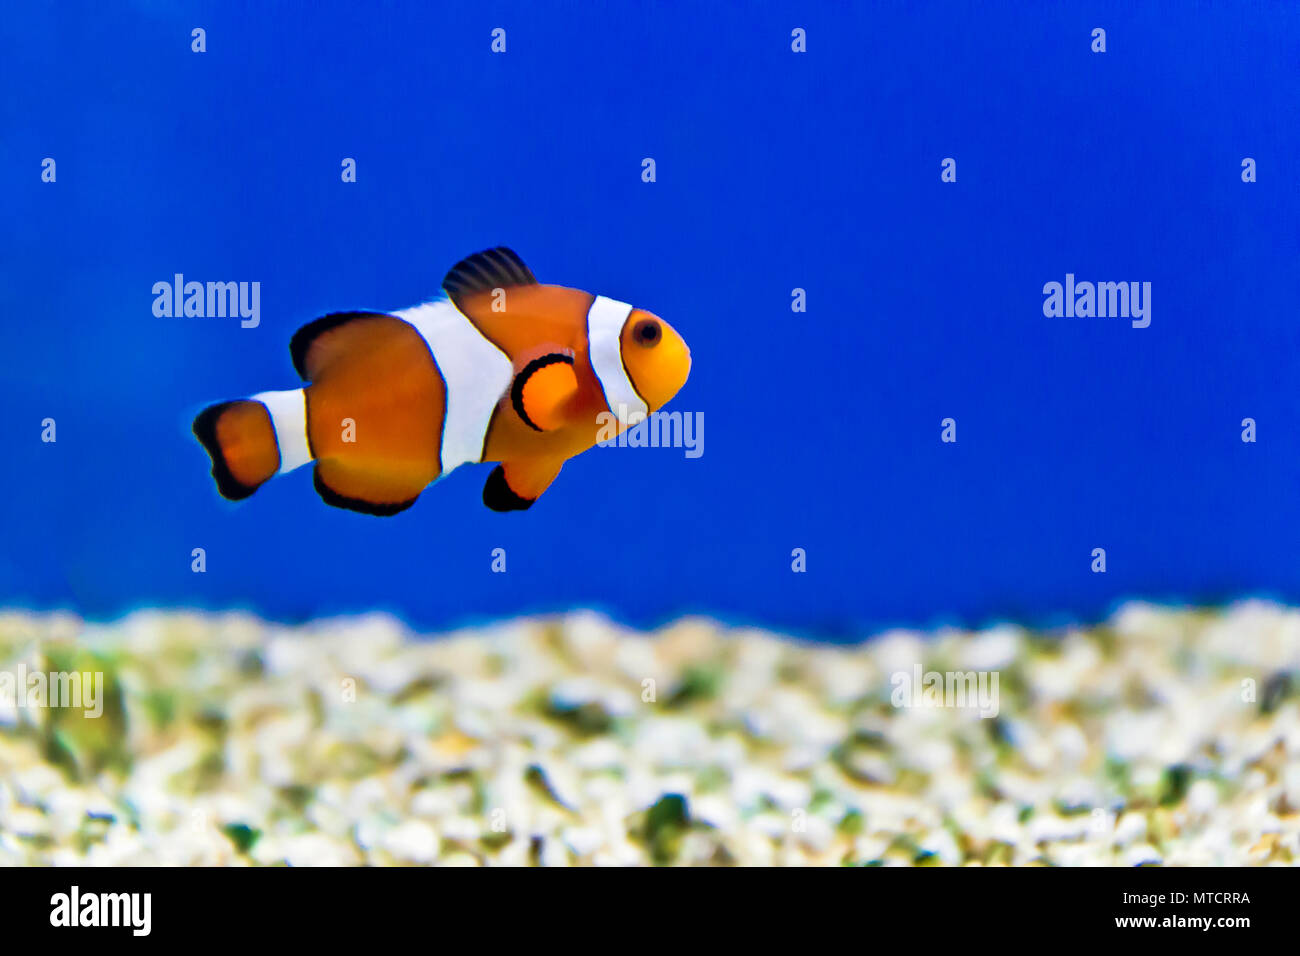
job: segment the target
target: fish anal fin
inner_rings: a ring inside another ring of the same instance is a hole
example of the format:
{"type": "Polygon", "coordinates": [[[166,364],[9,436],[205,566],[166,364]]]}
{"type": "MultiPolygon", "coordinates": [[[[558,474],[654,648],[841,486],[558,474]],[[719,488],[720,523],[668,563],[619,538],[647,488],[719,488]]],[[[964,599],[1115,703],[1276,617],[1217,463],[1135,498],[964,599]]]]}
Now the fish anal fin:
{"type": "Polygon", "coordinates": [[[550,431],[566,423],[570,403],[579,392],[579,385],[574,369],[574,359],[572,353],[566,350],[551,352],[529,361],[516,375],[510,393],[512,406],[521,419],[536,431],[550,431]]]}
{"type": "Polygon", "coordinates": [[[553,482],[563,466],[564,459],[537,458],[505,462],[496,466],[490,474],[483,491],[483,501],[488,508],[499,512],[527,510],[553,482]]]}
{"type": "Polygon", "coordinates": [[[336,359],[366,346],[367,342],[375,338],[375,332],[387,324],[396,323],[403,324],[399,318],[382,313],[359,311],[351,311],[328,314],[311,322],[297,330],[290,342],[291,357],[296,370],[304,380],[315,381],[336,359]]]}
{"type": "Polygon", "coordinates": [[[317,462],[314,472],[314,485],[321,498],[329,505],[375,516],[391,516],[411,507],[427,483],[415,476],[407,474],[393,474],[361,468],[336,460],[317,462]]]}
{"type": "Polygon", "coordinates": [[[538,284],[533,274],[516,253],[506,247],[502,246],[473,254],[462,260],[450,269],[441,283],[451,299],[459,306],[461,297],[493,289],[538,284]]]}

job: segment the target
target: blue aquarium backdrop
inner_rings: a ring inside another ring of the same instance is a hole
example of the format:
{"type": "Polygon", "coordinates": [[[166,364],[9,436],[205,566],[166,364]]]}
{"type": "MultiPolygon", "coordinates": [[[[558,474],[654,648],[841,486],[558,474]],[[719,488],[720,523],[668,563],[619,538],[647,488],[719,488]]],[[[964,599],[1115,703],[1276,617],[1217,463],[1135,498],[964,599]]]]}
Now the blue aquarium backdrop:
{"type": "Polygon", "coordinates": [[[887,627],[1099,619],[1124,598],[1214,604],[1253,594],[1300,602],[1300,346],[1296,86],[1300,7],[1293,2],[1028,4],[1018,3],[165,3],[15,5],[3,15],[0,92],[0,604],[112,618],[140,607],[243,609],[281,621],[382,609],[428,632],[508,616],[593,607],[640,627],[695,613],[833,640],[887,627]],[[189,422],[207,403],[298,385],[287,346],[295,329],[332,310],[402,308],[436,296],[444,272],[465,255],[497,244],[514,248],[540,279],[628,300],[669,320],[693,349],[692,377],[670,406],[704,425],[698,448],[597,447],[575,459],[528,513],[496,514],[479,499],[490,465],[458,469],[395,518],[374,518],[325,506],[303,468],[236,505],[219,498],[189,422]],[[259,283],[258,321],[156,315],[154,285],[187,280],[259,283]],[[1143,315],[1086,315],[1081,288],[1122,281],[1143,315]]]}

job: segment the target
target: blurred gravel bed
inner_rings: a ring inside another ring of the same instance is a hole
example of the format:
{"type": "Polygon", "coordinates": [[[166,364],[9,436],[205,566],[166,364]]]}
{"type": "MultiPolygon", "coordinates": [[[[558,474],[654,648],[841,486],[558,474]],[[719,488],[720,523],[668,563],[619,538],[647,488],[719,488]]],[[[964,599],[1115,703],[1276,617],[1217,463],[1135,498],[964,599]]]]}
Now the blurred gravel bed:
{"type": "Polygon", "coordinates": [[[289,628],[242,616],[141,612],[108,626],[64,616],[0,612],[0,669],[103,671],[107,682],[104,716],[0,702],[0,862],[15,864],[352,864],[1139,865],[1291,864],[1300,861],[1300,611],[1249,602],[1213,613],[1128,605],[1103,627],[1041,635],[1006,626],[980,632],[890,632],[848,648],[803,644],[758,631],[690,619],[651,634],[633,633],[592,614],[514,622],[422,640],[388,618],[370,617],[289,628]],[[999,714],[984,720],[976,709],[893,707],[891,677],[920,663],[926,671],[985,670],[999,673],[999,714]]]}

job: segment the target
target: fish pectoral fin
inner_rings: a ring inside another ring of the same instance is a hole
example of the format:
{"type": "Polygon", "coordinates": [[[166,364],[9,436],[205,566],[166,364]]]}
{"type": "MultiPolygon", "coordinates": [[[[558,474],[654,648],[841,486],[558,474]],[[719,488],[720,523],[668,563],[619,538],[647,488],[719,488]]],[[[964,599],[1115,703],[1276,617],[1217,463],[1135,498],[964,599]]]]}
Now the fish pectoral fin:
{"type": "Polygon", "coordinates": [[[483,501],[488,508],[500,512],[527,510],[550,485],[562,469],[564,459],[548,459],[511,460],[497,465],[490,474],[483,491],[483,501]]]}
{"type": "Polygon", "coordinates": [[[555,350],[530,361],[515,375],[510,394],[512,406],[521,419],[536,431],[550,431],[563,425],[567,420],[569,404],[578,394],[579,386],[574,369],[574,357],[570,350],[555,350]]]}

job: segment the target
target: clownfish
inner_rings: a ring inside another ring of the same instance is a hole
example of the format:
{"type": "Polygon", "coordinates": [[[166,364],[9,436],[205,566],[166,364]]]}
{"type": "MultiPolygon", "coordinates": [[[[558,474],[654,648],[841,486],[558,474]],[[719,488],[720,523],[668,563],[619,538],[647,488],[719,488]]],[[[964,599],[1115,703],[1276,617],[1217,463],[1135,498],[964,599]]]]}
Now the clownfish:
{"type": "Polygon", "coordinates": [[[314,461],[314,486],[326,504],[373,515],[393,515],[410,507],[427,485],[465,463],[497,462],[483,489],[483,504],[496,511],[527,510],[552,483],[567,459],[622,431],[666,404],[685,384],[691,367],[690,351],[679,334],[660,317],[609,297],[541,283],[512,250],[499,247],[472,255],[451,268],[442,282],[444,297],[396,312],[358,311],[329,314],[300,328],[289,343],[293,364],[306,386],[212,405],[195,417],[192,431],[210,456],[217,489],[226,499],[245,499],[270,478],[314,461]]]}

